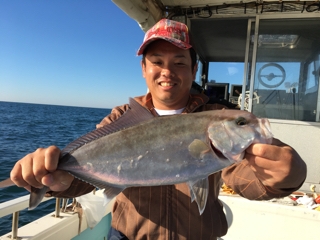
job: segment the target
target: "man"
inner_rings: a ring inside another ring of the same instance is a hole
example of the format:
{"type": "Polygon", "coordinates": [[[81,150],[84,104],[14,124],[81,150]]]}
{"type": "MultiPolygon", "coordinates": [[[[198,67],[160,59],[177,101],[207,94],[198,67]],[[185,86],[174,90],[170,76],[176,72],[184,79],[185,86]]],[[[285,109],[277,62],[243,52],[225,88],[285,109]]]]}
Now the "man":
{"type": "MultiPolygon", "coordinates": [[[[206,207],[202,215],[199,215],[198,208],[195,202],[191,203],[189,190],[186,184],[178,184],[170,186],[138,187],[126,189],[118,195],[113,208],[112,223],[110,239],[214,239],[227,233],[227,223],[221,204],[218,199],[219,189],[221,185],[221,178],[238,193],[246,198],[260,200],[286,196],[301,186],[306,176],[306,165],[294,149],[274,138],[272,145],[260,144],[254,144],[247,149],[244,160],[239,164],[233,165],[220,172],[210,175],[209,180],[210,191],[206,207]]],[[[209,100],[204,94],[190,95],[190,89],[196,75],[197,67],[195,53],[189,42],[188,30],[186,25],[174,21],[163,19],[147,32],[138,53],[143,55],[141,63],[143,77],[145,78],[149,91],[147,95],[135,98],[141,105],[149,110],[155,116],[161,115],[187,113],[224,108],[218,104],[206,104],[209,100]]],[[[45,149],[38,149],[17,162],[11,173],[11,179],[19,186],[30,189],[30,186],[41,187],[46,184],[52,190],[47,194],[60,197],[71,197],[78,196],[91,191],[93,187],[74,178],[64,171],[56,170],[60,151],[57,147],[52,146],[45,149]]],[[[113,109],[111,114],[104,119],[97,127],[110,123],[118,118],[129,108],[128,104],[113,109]]]]}

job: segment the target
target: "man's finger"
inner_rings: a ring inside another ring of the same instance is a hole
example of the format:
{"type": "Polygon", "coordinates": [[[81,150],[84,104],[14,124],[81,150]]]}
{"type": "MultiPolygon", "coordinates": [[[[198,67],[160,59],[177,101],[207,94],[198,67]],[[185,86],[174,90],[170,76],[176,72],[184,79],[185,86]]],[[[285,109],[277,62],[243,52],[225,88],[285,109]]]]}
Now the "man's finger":
{"type": "Polygon", "coordinates": [[[44,162],[45,168],[48,170],[46,171],[52,172],[56,170],[58,165],[60,153],[60,149],[55,146],[50,146],[45,151],[44,155],[45,157],[44,162]]]}
{"type": "Polygon", "coordinates": [[[42,182],[44,185],[49,186],[52,191],[61,191],[65,190],[69,188],[74,178],[74,177],[67,172],[66,171],[58,170],[57,171],[50,173],[43,177],[42,182]]]}
{"type": "Polygon", "coordinates": [[[14,183],[15,184],[19,187],[27,187],[28,185],[29,184],[25,181],[24,180],[21,173],[21,166],[19,162],[17,162],[12,170],[10,174],[10,178],[14,183]]]}
{"type": "Polygon", "coordinates": [[[27,161],[23,161],[23,165],[21,173],[22,177],[28,184],[28,185],[38,188],[44,187],[43,186],[36,178],[34,174],[34,171],[33,166],[34,162],[35,162],[33,158],[32,159],[27,161]]]}
{"type": "Polygon", "coordinates": [[[270,159],[263,157],[262,157],[248,153],[245,156],[245,157],[254,170],[261,169],[268,170],[272,170],[276,169],[281,166],[279,165],[281,164],[279,161],[270,159]]]}
{"type": "Polygon", "coordinates": [[[257,144],[253,144],[246,149],[246,153],[250,154],[251,155],[266,159],[274,161],[280,160],[280,158],[279,158],[283,153],[283,147],[275,146],[277,145],[272,145],[256,143],[257,144]]]}

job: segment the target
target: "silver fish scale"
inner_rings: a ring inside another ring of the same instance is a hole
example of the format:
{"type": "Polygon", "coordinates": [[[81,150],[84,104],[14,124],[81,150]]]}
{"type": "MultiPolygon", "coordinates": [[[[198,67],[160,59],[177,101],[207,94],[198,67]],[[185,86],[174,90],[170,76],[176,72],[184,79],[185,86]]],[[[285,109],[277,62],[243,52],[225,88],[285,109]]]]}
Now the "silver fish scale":
{"type": "MultiPolygon", "coordinates": [[[[103,181],[113,185],[135,186],[144,185],[167,185],[187,181],[191,179],[203,178],[214,172],[218,171],[233,163],[225,159],[219,159],[212,151],[205,155],[204,159],[196,159],[188,152],[188,146],[196,139],[206,142],[208,137],[208,133],[219,136],[219,132],[228,130],[222,127],[224,123],[232,122],[235,135],[238,129],[234,126],[233,121],[237,114],[243,115],[247,118],[254,118],[251,114],[246,112],[231,110],[225,110],[223,111],[214,111],[182,115],[178,117],[163,117],[155,118],[142,124],[107,135],[89,143],[76,150],[72,154],[82,168],[71,166],[67,168],[61,166],[61,169],[65,169],[81,179],[88,170],[95,175],[98,176],[97,181],[103,181]]],[[[251,125],[243,126],[239,127],[239,133],[237,136],[243,135],[242,140],[248,143],[256,136],[257,121],[253,121],[251,125]],[[244,130],[245,126],[249,129],[244,130]],[[248,132],[244,135],[243,132],[248,132]]],[[[230,139],[226,139],[222,142],[230,142],[230,139]]]]}
{"type": "MultiPolygon", "coordinates": [[[[195,138],[205,140],[207,135],[199,132],[202,130],[198,128],[199,133],[196,134],[185,129],[195,128],[193,122],[177,127],[173,126],[174,122],[170,121],[158,121],[158,123],[152,123],[141,125],[108,135],[85,145],[78,149],[72,154],[83,168],[84,172],[90,169],[97,174],[105,176],[104,180],[112,184],[137,185],[149,184],[152,182],[155,184],[162,183],[171,184],[178,181],[183,182],[194,175],[193,172],[202,165],[205,169],[209,163],[205,164],[199,159],[194,159],[188,152],[188,146],[195,138]],[[175,131],[172,137],[167,133],[175,131]],[[161,130],[166,128],[166,132],[161,130]],[[177,148],[177,142],[179,143],[177,148]]],[[[66,169],[62,166],[61,168],[69,171],[73,173],[74,169],[70,168],[66,169]]],[[[77,168],[77,172],[81,169],[77,168]]]]}

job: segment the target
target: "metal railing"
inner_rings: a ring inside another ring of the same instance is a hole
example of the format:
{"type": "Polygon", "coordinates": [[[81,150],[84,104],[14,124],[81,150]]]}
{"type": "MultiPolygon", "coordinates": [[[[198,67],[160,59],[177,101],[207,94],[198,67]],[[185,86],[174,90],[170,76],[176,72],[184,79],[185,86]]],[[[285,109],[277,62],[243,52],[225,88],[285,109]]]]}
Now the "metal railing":
{"type": "MultiPolygon", "coordinates": [[[[12,232],[11,239],[18,239],[18,231],[19,213],[20,211],[25,209],[29,207],[29,195],[27,195],[11,200],[10,200],[0,204],[0,218],[8,215],[13,214],[12,221],[12,232]]],[[[57,198],[56,203],[55,217],[59,217],[60,211],[60,200],[61,199],[57,198]]],[[[49,200],[53,198],[51,197],[47,198],[43,198],[41,202],[41,203],[49,200]]]]}

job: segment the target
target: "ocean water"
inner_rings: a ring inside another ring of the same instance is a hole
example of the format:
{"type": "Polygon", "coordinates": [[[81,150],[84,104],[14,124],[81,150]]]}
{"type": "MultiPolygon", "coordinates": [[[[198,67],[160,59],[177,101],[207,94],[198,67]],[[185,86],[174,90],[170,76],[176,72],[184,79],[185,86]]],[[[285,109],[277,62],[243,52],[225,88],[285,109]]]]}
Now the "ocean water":
{"type": "MultiPolygon", "coordinates": [[[[90,131],[94,130],[96,125],[107,115],[111,112],[111,109],[105,109],[48,105],[21,103],[4,102],[0,102],[0,174],[0,181],[9,177],[10,172],[16,161],[40,147],[47,147],[51,145],[55,145],[61,148],[65,147],[68,143],[90,131]]],[[[55,200],[50,200],[42,204],[32,211],[24,210],[20,212],[19,223],[20,227],[42,216],[54,211],[55,204],[55,200]]],[[[0,189],[0,203],[22,196],[30,194],[25,189],[14,186],[0,189]]],[[[0,236],[1,236],[11,231],[11,225],[12,215],[0,218],[0,236]]]]}

